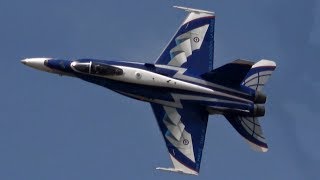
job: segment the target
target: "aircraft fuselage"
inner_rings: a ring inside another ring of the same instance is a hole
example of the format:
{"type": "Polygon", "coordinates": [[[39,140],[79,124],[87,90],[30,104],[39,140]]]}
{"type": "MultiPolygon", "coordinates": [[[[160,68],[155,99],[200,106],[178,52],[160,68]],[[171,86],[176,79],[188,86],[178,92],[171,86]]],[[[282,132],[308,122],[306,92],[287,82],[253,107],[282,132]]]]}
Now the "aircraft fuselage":
{"type": "Polygon", "coordinates": [[[157,65],[145,63],[114,61],[109,61],[90,59],[83,59],[71,61],[45,58],[33,58],[21,61],[27,65],[35,68],[41,70],[62,75],[77,77],[83,80],[105,87],[121,94],[138,100],[155,103],[176,108],[182,108],[182,102],[187,103],[197,104],[206,108],[210,114],[214,114],[233,113],[247,115],[264,115],[264,107],[255,105],[254,101],[256,96],[255,91],[244,87],[235,89],[223,86],[206,81],[199,77],[189,76],[184,73],[186,69],[163,65],[157,65]]]}

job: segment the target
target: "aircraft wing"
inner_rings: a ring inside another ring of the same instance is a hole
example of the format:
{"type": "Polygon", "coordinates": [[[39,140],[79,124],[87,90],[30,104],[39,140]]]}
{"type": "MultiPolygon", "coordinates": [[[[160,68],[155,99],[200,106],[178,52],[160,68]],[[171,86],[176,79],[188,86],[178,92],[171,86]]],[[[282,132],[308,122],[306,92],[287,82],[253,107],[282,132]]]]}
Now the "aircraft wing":
{"type": "Polygon", "coordinates": [[[164,139],[171,159],[174,167],[172,168],[157,168],[157,169],[175,172],[179,172],[187,174],[198,175],[200,168],[201,158],[205,140],[205,137],[208,119],[208,114],[206,110],[200,107],[189,105],[184,105],[182,109],[174,108],[151,103],[152,108],[158,123],[160,129],[164,139]]]}
{"type": "Polygon", "coordinates": [[[176,33],[165,48],[155,63],[156,64],[164,65],[168,65],[187,69],[187,73],[195,75],[200,75],[213,69],[214,47],[214,29],[215,17],[213,12],[196,9],[174,6],[177,8],[185,10],[189,13],[176,33]]]}

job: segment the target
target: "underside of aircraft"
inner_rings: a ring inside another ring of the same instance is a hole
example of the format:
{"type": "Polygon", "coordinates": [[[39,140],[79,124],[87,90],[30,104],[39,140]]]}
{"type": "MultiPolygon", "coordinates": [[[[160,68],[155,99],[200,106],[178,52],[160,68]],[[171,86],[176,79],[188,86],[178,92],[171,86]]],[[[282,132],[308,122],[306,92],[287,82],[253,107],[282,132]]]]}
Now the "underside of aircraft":
{"type": "Polygon", "coordinates": [[[234,128],[255,151],[265,152],[269,149],[258,118],[265,116],[265,105],[267,96],[261,91],[276,67],[275,62],[268,60],[262,60],[255,62],[239,59],[214,69],[214,46],[215,16],[214,12],[175,6],[186,11],[188,15],[155,63],[143,63],[108,60],[87,59],[65,60],[50,58],[31,58],[22,60],[23,64],[40,70],[65,76],[75,77],[105,87],[123,95],[150,103],[173,164],[173,168],[157,168],[157,169],[194,175],[198,175],[204,146],[208,120],[209,115],[219,114],[224,116],[234,128]]]}

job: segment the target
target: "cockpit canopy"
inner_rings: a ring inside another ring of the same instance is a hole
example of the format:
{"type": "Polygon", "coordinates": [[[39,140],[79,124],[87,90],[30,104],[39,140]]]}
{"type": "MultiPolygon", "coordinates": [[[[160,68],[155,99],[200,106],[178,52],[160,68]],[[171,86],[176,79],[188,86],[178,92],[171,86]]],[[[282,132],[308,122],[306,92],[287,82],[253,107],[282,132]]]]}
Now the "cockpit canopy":
{"type": "Polygon", "coordinates": [[[121,75],[123,74],[123,70],[120,68],[109,65],[108,65],[101,63],[91,62],[93,61],[87,62],[76,62],[76,61],[71,63],[71,68],[77,72],[87,74],[97,75],[106,76],[114,76],[121,75]]]}

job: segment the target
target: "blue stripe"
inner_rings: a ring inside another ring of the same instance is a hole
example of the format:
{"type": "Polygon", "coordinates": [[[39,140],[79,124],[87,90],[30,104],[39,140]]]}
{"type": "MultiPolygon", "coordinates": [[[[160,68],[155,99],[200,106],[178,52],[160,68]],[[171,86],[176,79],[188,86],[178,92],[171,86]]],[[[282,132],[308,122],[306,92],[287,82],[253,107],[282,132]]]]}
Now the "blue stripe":
{"type": "Polygon", "coordinates": [[[183,109],[176,109],[181,116],[181,121],[185,126],[185,130],[191,134],[195,159],[195,162],[192,161],[178,150],[175,146],[168,141],[165,135],[168,130],[163,121],[165,114],[165,110],[164,112],[163,106],[151,103],[152,107],[158,123],[162,135],[165,140],[169,153],[177,160],[182,164],[191,169],[197,172],[199,172],[201,160],[205,137],[208,118],[208,114],[204,109],[200,109],[199,107],[185,105],[187,106],[183,109]]]}
{"type": "Polygon", "coordinates": [[[273,70],[277,67],[273,66],[261,66],[263,67],[258,67],[250,69],[250,70],[247,75],[245,79],[246,79],[252,75],[260,72],[267,71],[275,71],[273,70]]]}
{"type": "Polygon", "coordinates": [[[247,132],[241,123],[240,116],[225,115],[225,116],[230,123],[237,131],[240,134],[249,141],[261,147],[268,148],[268,145],[266,143],[262,142],[257,139],[251,134],[247,132]]]}
{"type": "Polygon", "coordinates": [[[214,16],[209,16],[207,17],[199,18],[191,21],[181,26],[178,31],[160,56],[156,62],[156,64],[162,64],[167,65],[171,60],[170,50],[177,46],[176,39],[177,37],[194,29],[206,25],[210,25],[205,35],[200,49],[193,51],[191,56],[189,56],[187,62],[182,65],[182,67],[186,67],[190,74],[191,73],[195,75],[199,75],[211,70],[212,70],[213,66],[213,60],[214,38],[214,24],[215,20],[214,16]]]}
{"type": "MultiPolygon", "coordinates": [[[[90,62],[90,61],[99,63],[103,63],[109,65],[127,66],[128,67],[137,68],[164,75],[172,78],[178,72],[175,70],[157,67],[155,68],[151,68],[144,65],[146,64],[141,63],[127,62],[117,61],[111,60],[111,61],[92,59],[79,59],[78,62],[90,62]]],[[[74,61],[58,60],[50,60],[48,63],[48,67],[59,70],[64,72],[71,73],[83,79],[91,79],[86,81],[93,82],[93,81],[98,82],[95,84],[103,85],[101,86],[108,87],[102,84],[109,84],[106,82],[100,82],[102,81],[106,81],[105,79],[103,80],[99,80],[99,77],[93,77],[89,78],[89,77],[84,78],[86,75],[79,73],[73,71],[70,67],[70,63],[74,61]],[[97,78],[97,80],[92,80],[91,78],[97,78]]],[[[240,89],[232,89],[240,92],[235,92],[230,89],[226,88],[222,88],[214,87],[200,83],[195,82],[181,79],[179,79],[179,80],[187,82],[194,84],[221,92],[236,96],[247,99],[252,101],[254,98],[254,93],[255,92],[250,89],[241,87],[240,89]]],[[[202,80],[201,78],[198,80],[202,80]]],[[[199,77],[194,77],[197,78],[199,77]]]]}

